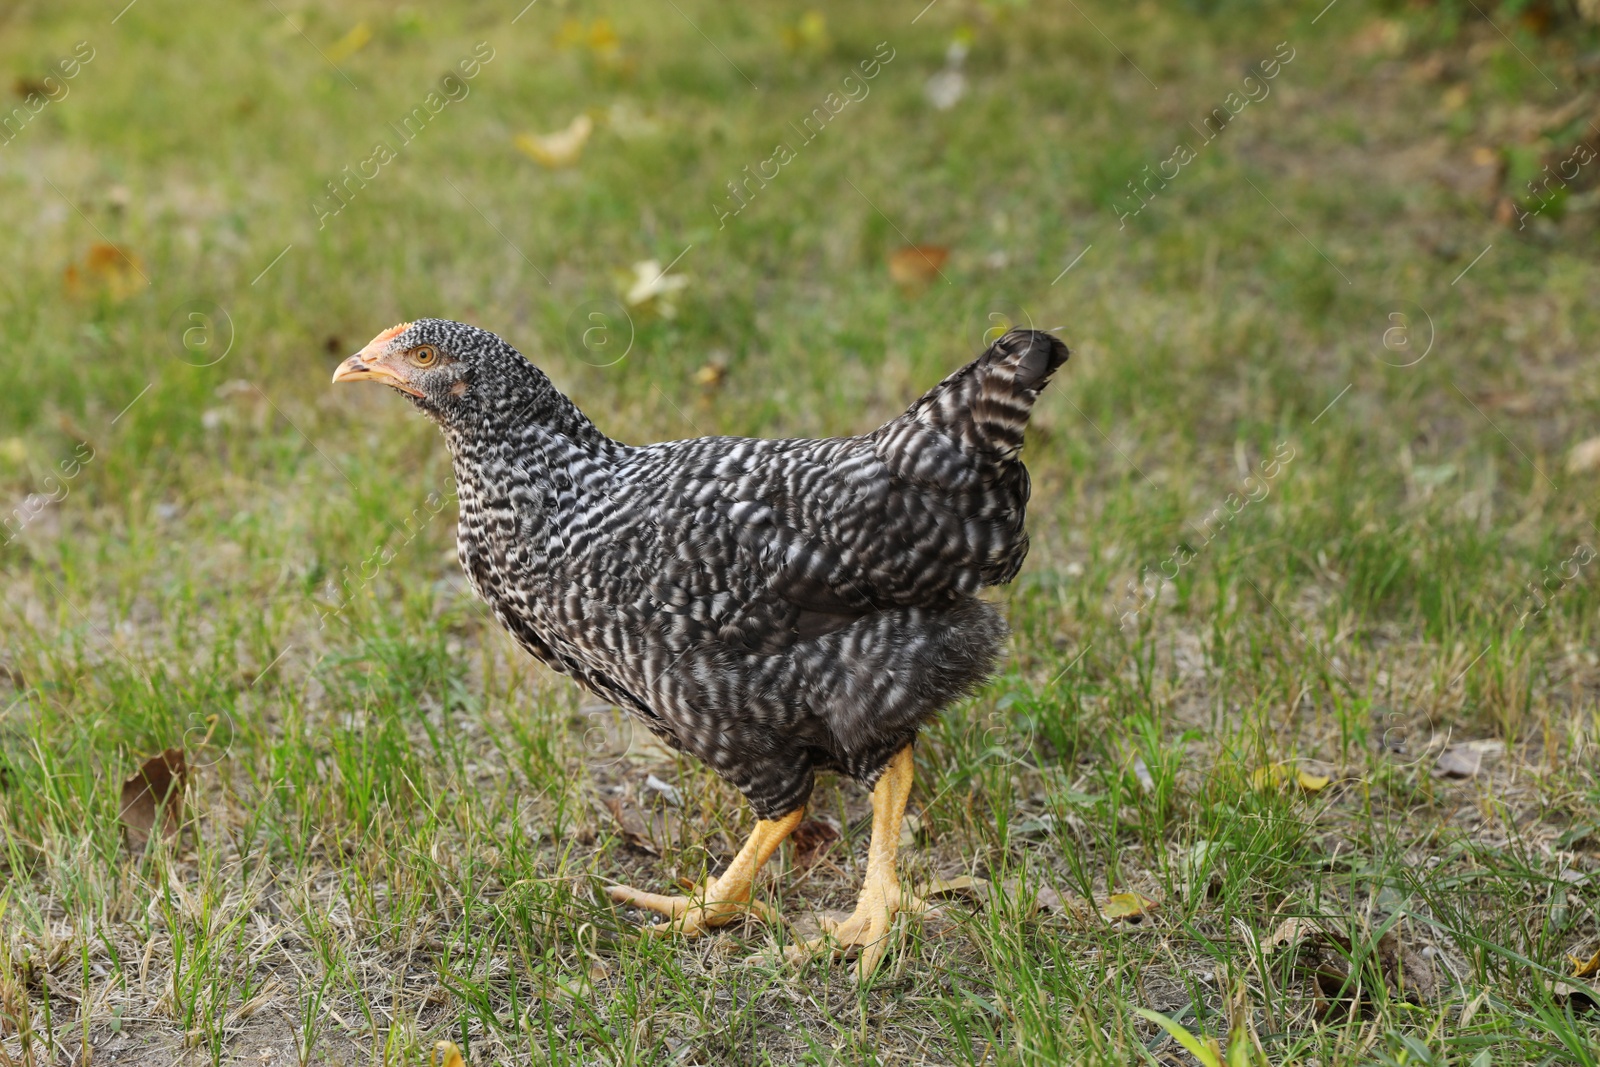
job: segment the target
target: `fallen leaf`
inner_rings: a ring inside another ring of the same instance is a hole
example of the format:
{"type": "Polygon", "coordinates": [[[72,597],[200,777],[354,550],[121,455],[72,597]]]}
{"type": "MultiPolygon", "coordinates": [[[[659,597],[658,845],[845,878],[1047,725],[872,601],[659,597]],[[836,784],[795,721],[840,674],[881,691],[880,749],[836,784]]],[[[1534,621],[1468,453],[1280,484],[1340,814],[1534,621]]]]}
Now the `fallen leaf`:
{"type": "Polygon", "coordinates": [[[1370,1005],[1373,996],[1362,984],[1380,979],[1393,994],[1416,1003],[1429,1003],[1437,997],[1438,976],[1428,959],[1402,942],[1397,929],[1390,929],[1379,938],[1370,955],[1363,954],[1359,966],[1352,970],[1351,959],[1364,949],[1324,920],[1302,917],[1287,918],[1262,944],[1266,951],[1292,950],[1297,953],[1299,970],[1309,976],[1311,991],[1322,1015],[1348,1010],[1354,1001],[1370,1005]]]}
{"type": "Polygon", "coordinates": [[[1131,765],[1131,770],[1142,792],[1146,794],[1155,793],[1156,784],[1146,763],[1141,757],[1135,757],[1131,765]]]}
{"type": "Polygon", "coordinates": [[[945,67],[928,78],[924,85],[924,97],[937,110],[950,110],[967,94],[967,80],[962,68],[971,44],[971,32],[959,32],[946,48],[945,67]]]}
{"type": "Polygon", "coordinates": [[[1587,961],[1583,961],[1580,957],[1573,955],[1568,957],[1574,968],[1572,977],[1579,978],[1585,978],[1600,975],[1600,949],[1597,949],[1593,956],[1587,961]]]}
{"type": "Polygon", "coordinates": [[[801,822],[789,837],[795,849],[795,865],[803,870],[814,865],[828,848],[841,837],[840,828],[830,820],[820,819],[808,819],[801,822]]]}
{"type": "Polygon", "coordinates": [[[925,285],[941,275],[941,268],[949,259],[950,251],[947,247],[934,245],[903,247],[891,254],[888,261],[891,278],[904,289],[914,289],[925,285]]]}
{"type": "Polygon", "coordinates": [[[1331,783],[1331,777],[1312,774],[1305,770],[1297,768],[1295,773],[1296,783],[1302,791],[1311,794],[1319,793],[1331,783]]]}
{"type": "Polygon", "coordinates": [[[936,110],[950,110],[966,95],[967,83],[965,73],[958,68],[940,70],[928,78],[924,86],[924,96],[936,110]]]}
{"type": "Polygon", "coordinates": [[[464,1058],[459,1048],[454,1043],[447,1041],[438,1041],[430,1055],[430,1067],[466,1067],[464,1058]]]}
{"type": "Polygon", "coordinates": [[[125,299],[144,286],[145,278],[141,260],[134,254],[110,243],[98,242],[91,245],[83,263],[70,263],[63,272],[63,283],[70,296],[80,297],[104,291],[117,301],[125,299]]]}
{"type": "Polygon", "coordinates": [[[1255,769],[1251,774],[1249,780],[1252,788],[1258,791],[1282,790],[1292,784],[1305,793],[1315,794],[1326,788],[1332,782],[1330,777],[1311,773],[1302,768],[1284,763],[1275,763],[1255,769]]]}
{"type": "Polygon", "coordinates": [[[1432,772],[1435,777],[1458,779],[1468,779],[1476,777],[1480,773],[1485,755],[1497,753],[1504,747],[1501,741],[1473,741],[1447,747],[1438,758],[1432,772]]]}
{"type": "Polygon", "coordinates": [[[1570,450],[1566,462],[1566,468],[1569,473],[1584,473],[1600,468],[1600,437],[1594,437],[1577,444],[1570,450]]]}
{"type": "Polygon", "coordinates": [[[791,51],[820,54],[826,51],[831,42],[829,37],[825,14],[815,10],[809,10],[792,26],[781,27],[781,36],[785,47],[791,51]]]}
{"type": "Polygon", "coordinates": [[[1024,901],[1027,906],[1027,918],[1046,910],[1058,914],[1082,914],[1083,910],[1076,906],[1081,902],[1073,898],[1065,899],[1051,886],[1032,881],[1026,888],[1020,879],[1010,879],[1003,883],[967,875],[945,879],[936,879],[914,887],[913,896],[924,901],[960,900],[982,907],[1024,901]]]}
{"type": "Polygon", "coordinates": [[[647,774],[644,784],[646,788],[661,795],[666,802],[676,807],[682,807],[682,796],[676,787],[652,774],[647,774]]]}
{"type": "Polygon", "coordinates": [[[715,389],[721,386],[726,377],[727,369],[726,362],[713,359],[698,369],[694,375],[695,383],[708,389],[715,389]]]}
{"type": "Polygon", "coordinates": [[[1296,949],[1309,937],[1320,937],[1326,935],[1326,930],[1316,919],[1301,917],[1291,917],[1284,920],[1263,942],[1263,949],[1268,952],[1273,952],[1283,949],[1296,949]]]}
{"type": "Polygon", "coordinates": [[[1259,791],[1265,791],[1281,789],[1287,780],[1287,769],[1281,764],[1275,763],[1257,768],[1249,775],[1249,783],[1252,789],[1259,791]]]}
{"type": "Polygon", "coordinates": [[[131,850],[138,851],[144,848],[155,828],[160,811],[163,837],[170,839],[176,836],[182,821],[183,794],[188,774],[183,749],[173,748],[145,761],[137,773],[125,781],[122,787],[119,815],[126,832],[128,845],[131,850]]]}
{"type": "Polygon", "coordinates": [[[1587,985],[1564,982],[1554,982],[1549,985],[1558,1006],[1565,1008],[1569,1006],[1575,1015],[1589,1012],[1600,1011],[1600,989],[1587,985]]]}
{"type": "Polygon", "coordinates": [[[586,114],[579,114],[564,129],[546,134],[525,133],[516,135],[513,139],[514,146],[546,168],[555,169],[570,166],[577,162],[594,128],[593,120],[586,114]]]}
{"type": "Polygon", "coordinates": [[[601,17],[586,25],[580,19],[570,18],[563,20],[554,41],[558,48],[581,48],[587,51],[600,65],[610,67],[624,66],[620,37],[616,33],[608,18],[601,17]]]}
{"type": "Polygon", "coordinates": [[[326,50],[326,57],[330,63],[336,64],[353,54],[371,41],[374,34],[369,23],[364,20],[359,22],[326,50]]]}
{"type": "Polygon", "coordinates": [[[1378,18],[1367,24],[1352,38],[1350,44],[1355,54],[1364,57],[1379,53],[1395,55],[1402,51],[1407,37],[1407,25],[1399,20],[1378,18]]]}
{"type": "Polygon", "coordinates": [[[988,880],[966,875],[962,875],[948,879],[936,879],[918,886],[914,892],[916,896],[929,901],[944,899],[962,899],[974,903],[986,903],[992,891],[992,887],[988,880]]]}
{"type": "Polygon", "coordinates": [[[611,814],[627,844],[650,854],[659,856],[669,847],[683,840],[681,821],[669,812],[659,808],[649,812],[643,812],[620,797],[610,797],[605,802],[606,809],[611,814]]]}
{"type": "Polygon", "coordinates": [[[650,259],[632,264],[633,276],[623,298],[630,307],[654,306],[665,318],[675,317],[676,310],[671,297],[689,284],[688,276],[667,274],[656,260],[650,259]]]}
{"type": "Polygon", "coordinates": [[[1133,891],[1110,895],[1100,906],[1100,911],[1103,918],[1109,922],[1119,920],[1134,923],[1141,922],[1151,910],[1158,906],[1157,902],[1133,891]]]}
{"type": "Polygon", "coordinates": [[[1488,408],[1502,410],[1514,415],[1524,415],[1533,413],[1538,407],[1535,400],[1529,393],[1502,390],[1498,391],[1481,392],[1477,396],[1477,402],[1488,408]]]}
{"type": "Polygon", "coordinates": [[[1072,910],[1056,889],[1048,885],[1037,886],[1035,899],[1038,910],[1053,912],[1059,914],[1064,914],[1072,910]]]}

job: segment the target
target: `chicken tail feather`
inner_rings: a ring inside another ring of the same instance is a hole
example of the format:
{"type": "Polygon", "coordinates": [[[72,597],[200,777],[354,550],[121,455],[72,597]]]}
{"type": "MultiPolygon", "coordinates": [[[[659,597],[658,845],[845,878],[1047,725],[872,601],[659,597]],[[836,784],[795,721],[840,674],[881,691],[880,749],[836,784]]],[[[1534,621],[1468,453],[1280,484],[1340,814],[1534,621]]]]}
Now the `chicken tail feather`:
{"type": "Polygon", "coordinates": [[[1050,332],[1015,328],[995,342],[984,354],[931,389],[906,413],[910,418],[955,438],[964,451],[993,455],[1005,460],[1014,460],[1022,448],[1025,430],[1035,401],[1053,374],[1070,357],[1068,347],[1050,332]]]}

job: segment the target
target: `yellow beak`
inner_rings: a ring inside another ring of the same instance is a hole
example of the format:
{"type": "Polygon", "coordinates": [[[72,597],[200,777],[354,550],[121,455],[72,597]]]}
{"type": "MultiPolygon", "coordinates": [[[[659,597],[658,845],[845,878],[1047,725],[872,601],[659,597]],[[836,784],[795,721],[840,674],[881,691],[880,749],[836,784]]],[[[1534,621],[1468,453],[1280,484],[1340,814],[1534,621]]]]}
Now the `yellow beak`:
{"type": "Polygon", "coordinates": [[[379,381],[415,397],[424,397],[423,393],[413,387],[391,367],[387,363],[379,361],[369,362],[364,354],[359,353],[346,359],[336,370],[332,379],[333,383],[368,380],[379,381]]]}

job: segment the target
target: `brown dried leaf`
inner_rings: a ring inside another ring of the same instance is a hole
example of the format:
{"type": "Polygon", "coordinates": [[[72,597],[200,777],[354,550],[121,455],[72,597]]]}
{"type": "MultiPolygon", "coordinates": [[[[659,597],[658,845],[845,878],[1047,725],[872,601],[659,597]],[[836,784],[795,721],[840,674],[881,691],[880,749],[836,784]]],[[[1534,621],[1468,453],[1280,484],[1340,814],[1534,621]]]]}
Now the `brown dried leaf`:
{"type": "Polygon", "coordinates": [[[1575,1015],[1600,1011],[1600,988],[1579,983],[1555,982],[1550,984],[1550,988],[1558,1005],[1562,1007],[1570,1007],[1575,1015]]]}
{"type": "Polygon", "coordinates": [[[915,891],[915,895],[923,900],[960,899],[977,904],[982,904],[987,902],[994,889],[988,880],[966,875],[962,875],[949,879],[936,879],[918,886],[915,891]]]}
{"type": "Polygon", "coordinates": [[[986,879],[965,875],[947,879],[938,879],[916,886],[914,896],[928,902],[959,899],[978,906],[991,906],[1002,903],[1026,901],[1029,918],[1045,911],[1061,914],[1079,914],[1084,910],[1075,906],[1082,903],[1074,899],[1064,900],[1057,890],[1050,886],[1035,882],[1025,889],[1020,879],[1010,879],[1003,883],[996,883],[986,879]]]}
{"type": "Polygon", "coordinates": [[[613,817],[627,844],[653,855],[661,855],[666,848],[683,838],[681,822],[667,810],[661,809],[645,812],[617,797],[610,797],[605,802],[606,808],[613,817]]]}
{"type": "Polygon", "coordinates": [[[70,296],[80,297],[106,291],[114,300],[124,300],[146,284],[142,263],[138,256],[114,244],[98,242],[90,246],[83,264],[70,263],[63,272],[63,283],[70,296]]]}
{"type": "Polygon", "coordinates": [[[795,849],[795,863],[798,868],[805,869],[815,864],[833,843],[841,837],[839,829],[829,821],[817,819],[808,819],[801,822],[792,833],[790,839],[795,849]]]}
{"type": "Polygon", "coordinates": [[[903,288],[909,289],[921,287],[940,277],[941,269],[950,257],[950,251],[947,247],[935,245],[920,245],[901,248],[890,254],[888,264],[891,278],[903,288]]]}
{"type": "Polygon", "coordinates": [[[1263,943],[1264,951],[1271,952],[1283,949],[1296,949],[1309,937],[1328,937],[1328,930],[1316,919],[1301,917],[1291,917],[1284,920],[1263,943]]]}
{"type": "Polygon", "coordinates": [[[173,748],[145,761],[137,773],[125,781],[122,787],[119,816],[124,827],[129,848],[134,851],[142,850],[156,827],[159,812],[161,816],[162,835],[170,840],[177,835],[182,820],[184,791],[188,774],[184,753],[181,748],[173,748]]]}
{"type": "Polygon", "coordinates": [[[1447,747],[1439,756],[1433,769],[1434,777],[1458,779],[1468,779],[1476,777],[1480,772],[1486,755],[1497,753],[1504,747],[1499,741],[1473,741],[1447,747]]]}
{"type": "Polygon", "coordinates": [[[1418,952],[1402,944],[1395,929],[1391,929],[1380,938],[1377,949],[1384,976],[1394,990],[1407,999],[1424,1004],[1432,1002],[1436,997],[1438,990],[1438,977],[1431,963],[1418,952]]]}
{"type": "Polygon", "coordinates": [[[1600,437],[1593,437],[1575,445],[1569,452],[1566,462],[1566,468],[1569,473],[1583,473],[1600,468],[1600,437]]]}
{"type": "Polygon", "coordinates": [[[713,359],[698,369],[693,375],[693,379],[696,384],[708,389],[715,389],[720,387],[726,378],[727,370],[726,362],[713,359]]]}
{"type": "MultiPolygon", "coordinates": [[[[1353,1000],[1365,1005],[1371,1003],[1371,995],[1362,988],[1376,977],[1365,965],[1352,973],[1351,958],[1358,950],[1351,938],[1317,920],[1296,918],[1284,921],[1265,945],[1269,952],[1281,948],[1298,948],[1299,968],[1310,975],[1312,992],[1323,1015],[1351,1010],[1353,1000]]],[[[1377,975],[1395,995],[1422,1005],[1435,1000],[1438,990],[1438,976],[1429,960],[1402,942],[1396,928],[1382,934],[1373,950],[1377,975]]]]}

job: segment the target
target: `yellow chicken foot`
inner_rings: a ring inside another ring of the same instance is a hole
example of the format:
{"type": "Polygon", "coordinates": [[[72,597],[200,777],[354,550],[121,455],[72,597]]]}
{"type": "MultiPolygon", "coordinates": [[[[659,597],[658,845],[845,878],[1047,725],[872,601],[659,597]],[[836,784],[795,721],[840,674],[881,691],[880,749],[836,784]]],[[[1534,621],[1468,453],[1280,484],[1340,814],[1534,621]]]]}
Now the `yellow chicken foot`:
{"type": "Polygon", "coordinates": [[[872,791],[873,821],[865,879],[855,912],[841,923],[823,919],[824,936],[789,948],[790,960],[802,960],[825,949],[837,956],[851,948],[861,948],[856,971],[858,979],[870,977],[886,954],[890,927],[896,914],[903,910],[922,911],[925,903],[903,896],[897,879],[895,859],[914,772],[911,746],[896,754],[872,791]]]}
{"type": "Polygon", "coordinates": [[[608,886],[607,893],[614,902],[657,912],[669,917],[670,921],[645,928],[655,934],[680,933],[686,936],[696,936],[748,913],[768,921],[776,918],[769,907],[752,899],[754,877],[801,820],[804,809],[798,809],[774,821],[760,820],[745,844],[724,873],[707,881],[688,896],[671,896],[646,892],[620,885],[608,886]]]}

